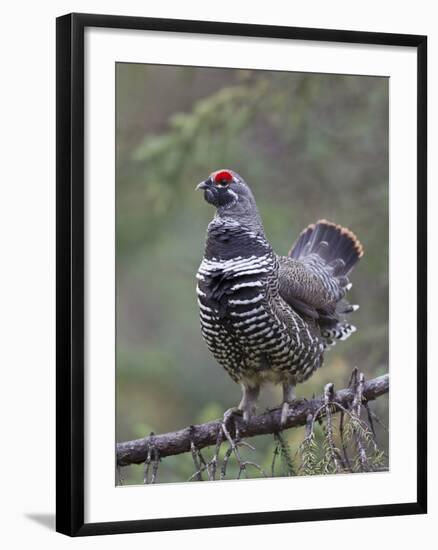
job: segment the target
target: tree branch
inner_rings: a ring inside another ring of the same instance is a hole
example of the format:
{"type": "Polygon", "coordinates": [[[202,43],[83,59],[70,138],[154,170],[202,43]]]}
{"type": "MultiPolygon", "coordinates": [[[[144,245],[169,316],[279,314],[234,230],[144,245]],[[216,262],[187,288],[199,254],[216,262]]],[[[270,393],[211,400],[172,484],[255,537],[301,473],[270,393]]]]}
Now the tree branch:
{"type": "MultiPolygon", "coordinates": [[[[222,420],[215,420],[200,425],[190,426],[177,431],[125,442],[117,443],[117,466],[144,463],[152,451],[161,458],[182,453],[190,452],[193,444],[198,450],[216,444],[219,431],[221,430],[222,420]]],[[[309,400],[299,398],[290,404],[287,420],[284,428],[281,427],[281,407],[269,411],[251,418],[247,424],[242,422],[239,428],[241,438],[247,438],[259,435],[279,433],[283,429],[295,427],[306,425],[306,420],[309,414],[313,415],[326,403],[323,395],[309,400]]],[[[363,383],[363,398],[367,401],[373,400],[389,391],[389,373],[363,383]]],[[[353,388],[346,388],[334,393],[332,400],[347,408],[352,404],[355,394],[353,388]]]]}

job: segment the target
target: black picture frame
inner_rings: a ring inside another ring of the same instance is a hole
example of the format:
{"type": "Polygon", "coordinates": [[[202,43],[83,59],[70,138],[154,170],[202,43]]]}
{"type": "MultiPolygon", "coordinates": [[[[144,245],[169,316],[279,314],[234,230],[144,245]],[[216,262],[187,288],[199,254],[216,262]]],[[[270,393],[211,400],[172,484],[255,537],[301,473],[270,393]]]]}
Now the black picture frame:
{"type": "Polygon", "coordinates": [[[57,465],[56,530],[70,536],[77,536],[264,524],[427,513],[427,418],[426,413],[427,391],[426,293],[427,285],[426,230],[427,102],[427,36],[243,24],[72,13],[58,18],[56,46],[57,94],[56,108],[57,128],[56,172],[57,182],[57,406],[57,465]],[[98,27],[254,37],[265,37],[298,40],[401,46],[415,48],[417,53],[417,182],[418,246],[417,269],[418,280],[417,355],[417,404],[418,424],[417,447],[417,498],[415,502],[395,504],[210,516],[185,517],[98,523],[84,523],[84,206],[84,31],[86,27],[98,27]]]}

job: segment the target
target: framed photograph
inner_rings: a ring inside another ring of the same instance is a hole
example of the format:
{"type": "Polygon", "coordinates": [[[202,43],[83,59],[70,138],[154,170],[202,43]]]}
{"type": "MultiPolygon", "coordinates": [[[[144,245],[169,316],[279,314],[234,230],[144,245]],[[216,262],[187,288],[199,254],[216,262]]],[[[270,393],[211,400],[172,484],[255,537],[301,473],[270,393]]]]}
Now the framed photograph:
{"type": "Polygon", "coordinates": [[[57,531],[74,536],[426,513],[426,176],[427,41],[425,36],[69,13],[57,19],[57,531]]]}

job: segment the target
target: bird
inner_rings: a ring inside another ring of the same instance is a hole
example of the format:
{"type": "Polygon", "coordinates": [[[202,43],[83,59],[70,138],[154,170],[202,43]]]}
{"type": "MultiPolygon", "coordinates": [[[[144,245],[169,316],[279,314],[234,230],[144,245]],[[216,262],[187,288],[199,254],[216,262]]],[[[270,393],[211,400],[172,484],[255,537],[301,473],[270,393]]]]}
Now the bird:
{"type": "Polygon", "coordinates": [[[215,214],[208,226],[204,254],[196,275],[201,334],[208,348],[216,360],[242,389],[242,397],[238,406],[230,409],[231,414],[239,413],[247,423],[255,413],[261,386],[270,383],[282,386],[281,426],[286,424],[291,403],[296,399],[295,386],[304,382],[323,364],[325,351],[349,337],[356,331],[356,327],[345,320],[347,315],[357,310],[359,306],[350,304],[345,297],[352,286],[348,276],[364,253],[363,246],[351,230],[324,219],[309,225],[302,231],[286,256],[277,254],[267,239],[254,196],[248,183],[236,172],[230,169],[221,169],[213,172],[195,188],[203,191],[205,201],[216,208],[215,214]]]}

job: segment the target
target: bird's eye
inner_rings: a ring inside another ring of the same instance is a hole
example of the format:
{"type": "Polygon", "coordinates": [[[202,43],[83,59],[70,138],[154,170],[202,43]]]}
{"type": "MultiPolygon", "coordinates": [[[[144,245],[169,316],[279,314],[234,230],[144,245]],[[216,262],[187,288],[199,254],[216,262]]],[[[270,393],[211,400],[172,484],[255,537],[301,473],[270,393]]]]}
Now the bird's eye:
{"type": "Polygon", "coordinates": [[[228,185],[233,182],[233,177],[231,173],[227,171],[220,171],[215,175],[214,179],[214,183],[219,186],[224,187],[228,185]]]}

